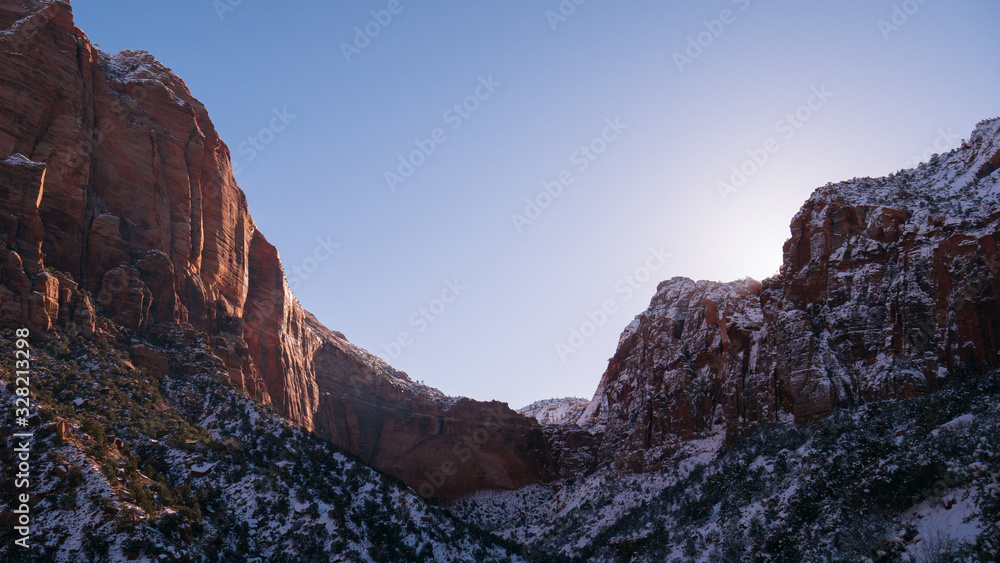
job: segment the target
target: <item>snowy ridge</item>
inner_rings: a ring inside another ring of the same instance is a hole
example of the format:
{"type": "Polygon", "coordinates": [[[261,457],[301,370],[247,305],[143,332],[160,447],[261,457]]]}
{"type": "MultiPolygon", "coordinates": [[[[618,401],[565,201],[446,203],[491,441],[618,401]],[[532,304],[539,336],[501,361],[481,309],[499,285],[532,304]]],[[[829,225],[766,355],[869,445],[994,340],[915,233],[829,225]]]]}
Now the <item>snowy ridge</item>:
{"type": "Polygon", "coordinates": [[[34,167],[45,166],[45,163],[33,161],[27,158],[23,155],[19,153],[15,153],[5,159],[0,159],[1,162],[14,165],[34,167]]]}
{"type": "Polygon", "coordinates": [[[598,385],[593,398],[582,413],[576,424],[593,434],[599,434],[604,432],[607,424],[608,400],[605,390],[605,386],[603,378],[598,385]]]}
{"type": "Polygon", "coordinates": [[[130,94],[125,94],[141,105],[144,100],[140,99],[150,95],[155,89],[163,88],[173,103],[183,107],[191,106],[197,108],[200,112],[204,112],[204,106],[196,100],[182,79],[161,63],[149,52],[142,50],[123,50],[115,54],[111,54],[98,50],[99,55],[104,65],[104,70],[109,79],[125,85],[130,84],[140,87],[129,90],[130,94]]]}
{"type": "Polygon", "coordinates": [[[992,173],[1000,164],[1000,117],[978,123],[969,140],[960,147],[942,155],[938,155],[912,169],[900,171],[883,178],[857,178],[847,181],[828,184],[815,190],[808,201],[835,201],[844,205],[882,207],[905,210],[914,213],[914,222],[921,222],[931,215],[948,217],[953,220],[983,218],[996,211],[1000,202],[1000,177],[992,173]]]}
{"type": "Polygon", "coordinates": [[[181,80],[172,71],[161,63],[150,53],[144,50],[126,50],[113,54],[98,50],[109,77],[120,82],[140,82],[151,81],[166,85],[171,82],[181,80]]]}
{"type": "Polygon", "coordinates": [[[589,405],[590,401],[582,398],[569,397],[565,398],[540,400],[516,411],[528,417],[533,417],[542,425],[576,424],[585,410],[589,405]]]}

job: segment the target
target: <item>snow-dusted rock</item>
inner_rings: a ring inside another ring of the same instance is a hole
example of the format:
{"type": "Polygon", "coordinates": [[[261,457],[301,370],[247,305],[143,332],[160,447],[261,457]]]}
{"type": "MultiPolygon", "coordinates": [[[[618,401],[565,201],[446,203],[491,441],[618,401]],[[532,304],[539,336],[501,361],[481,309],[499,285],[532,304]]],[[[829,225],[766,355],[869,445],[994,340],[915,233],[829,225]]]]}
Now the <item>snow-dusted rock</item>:
{"type": "Polygon", "coordinates": [[[1000,348],[1000,164],[1000,119],[981,122],[963,147],[887,178],[862,178],[818,188],[793,219],[779,274],[762,282],[751,280],[723,283],[675,278],[661,283],[648,309],[628,326],[581,424],[604,432],[602,454],[623,469],[644,470],[656,467],[679,443],[724,428],[729,443],[765,423],[782,421],[789,416],[798,424],[826,415],[839,405],[854,405],[881,398],[907,397],[936,390],[946,379],[959,379],[997,367],[1000,348]]]}
{"type": "Polygon", "coordinates": [[[588,399],[569,397],[568,398],[550,399],[535,402],[517,411],[525,416],[534,417],[541,425],[576,424],[589,404],[588,399]]]}

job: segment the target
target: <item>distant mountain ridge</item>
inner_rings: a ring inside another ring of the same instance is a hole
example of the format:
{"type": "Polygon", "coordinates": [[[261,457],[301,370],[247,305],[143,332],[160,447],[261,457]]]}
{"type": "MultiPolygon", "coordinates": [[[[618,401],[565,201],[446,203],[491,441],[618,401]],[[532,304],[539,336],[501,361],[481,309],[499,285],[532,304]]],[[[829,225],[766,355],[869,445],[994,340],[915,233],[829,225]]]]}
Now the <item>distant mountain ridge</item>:
{"type": "Polygon", "coordinates": [[[535,418],[540,424],[545,425],[576,424],[589,404],[589,400],[575,397],[542,400],[517,410],[522,415],[535,418]]]}

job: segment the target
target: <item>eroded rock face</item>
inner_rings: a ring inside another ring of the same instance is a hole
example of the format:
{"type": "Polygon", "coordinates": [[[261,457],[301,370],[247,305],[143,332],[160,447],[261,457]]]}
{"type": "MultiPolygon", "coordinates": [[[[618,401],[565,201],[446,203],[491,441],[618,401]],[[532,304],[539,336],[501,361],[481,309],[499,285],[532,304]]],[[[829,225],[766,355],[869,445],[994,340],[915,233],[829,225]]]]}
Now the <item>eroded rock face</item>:
{"type": "Polygon", "coordinates": [[[1000,121],[981,122],[966,146],[910,171],[879,179],[858,179],[817,189],[792,221],[780,274],[761,283],[749,279],[725,284],[676,278],[662,283],[650,305],[622,334],[617,350],[581,423],[588,428],[605,432],[600,453],[625,471],[656,468],[683,441],[723,431],[729,443],[765,423],[793,420],[801,425],[842,405],[854,405],[881,398],[907,397],[932,391],[950,379],[962,379],[997,367],[1000,348],[1000,173],[996,164],[1000,150],[1000,121]]]}
{"type": "Polygon", "coordinates": [[[551,399],[539,401],[525,407],[518,409],[519,413],[535,418],[541,425],[557,425],[571,423],[575,424],[590,403],[587,399],[568,397],[567,398],[551,399]]]}
{"type": "Polygon", "coordinates": [[[304,310],[289,290],[276,249],[267,242],[248,213],[246,198],[233,179],[229,153],[202,106],[179,79],[147,53],[126,50],[114,56],[99,52],[74,25],[70,5],[65,1],[0,0],[0,324],[32,327],[42,334],[53,326],[74,327],[86,338],[103,338],[128,348],[137,366],[159,377],[184,373],[186,366],[168,366],[156,350],[133,343],[133,337],[154,339],[172,325],[188,326],[192,342],[204,342],[235,384],[292,421],[325,436],[431,496],[448,500],[482,488],[516,488],[555,475],[540,426],[500,404],[453,400],[415,382],[323,326],[304,310]],[[482,443],[475,441],[485,424],[491,429],[482,443]],[[455,458],[454,466],[440,467],[449,454],[455,458]]]}

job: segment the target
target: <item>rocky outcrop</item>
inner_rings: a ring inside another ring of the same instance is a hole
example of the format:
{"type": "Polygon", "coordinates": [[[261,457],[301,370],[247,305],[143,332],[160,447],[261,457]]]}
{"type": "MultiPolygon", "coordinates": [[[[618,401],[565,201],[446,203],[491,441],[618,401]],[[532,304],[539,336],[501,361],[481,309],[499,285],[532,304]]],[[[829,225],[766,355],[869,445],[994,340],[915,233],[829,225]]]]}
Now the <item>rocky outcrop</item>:
{"type": "Polygon", "coordinates": [[[57,326],[128,349],[136,366],[160,378],[184,373],[186,366],[169,366],[154,344],[172,325],[186,328],[189,342],[203,339],[235,384],[288,419],[355,452],[429,496],[448,499],[482,488],[515,488],[553,476],[554,470],[540,426],[500,404],[453,400],[415,382],[323,326],[304,310],[289,290],[276,249],[258,231],[232,173],[229,151],[215,130],[206,111],[179,79],[147,53],[128,50],[112,56],[98,51],[74,25],[69,2],[57,0],[0,0],[0,322],[5,326],[29,326],[41,334],[57,326]]]}
{"type": "Polygon", "coordinates": [[[587,399],[569,397],[539,401],[517,410],[523,415],[535,418],[541,425],[575,424],[590,403],[587,399]]]}
{"type": "Polygon", "coordinates": [[[45,169],[44,164],[31,161],[19,153],[0,161],[0,225],[3,229],[0,240],[6,246],[0,250],[0,322],[10,326],[15,325],[47,330],[51,327],[53,315],[58,315],[59,286],[51,275],[43,270],[40,251],[43,228],[38,212],[39,203],[42,197],[45,169]]]}
{"type": "Polygon", "coordinates": [[[720,283],[677,278],[661,283],[647,311],[638,316],[624,332],[581,425],[603,433],[601,456],[624,470],[656,469],[682,441],[723,431],[729,443],[764,424],[786,421],[804,424],[837,408],[884,398],[907,397],[935,390],[949,380],[961,380],[997,367],[1000,348],[1000,176],[994,163],[1000,161],[1000,119],[982,122],[963,147],[919,167],[879,179],[864,178],[826,186],[815,191],[792,221],[780,274],[767,280],[720,283]]]}

